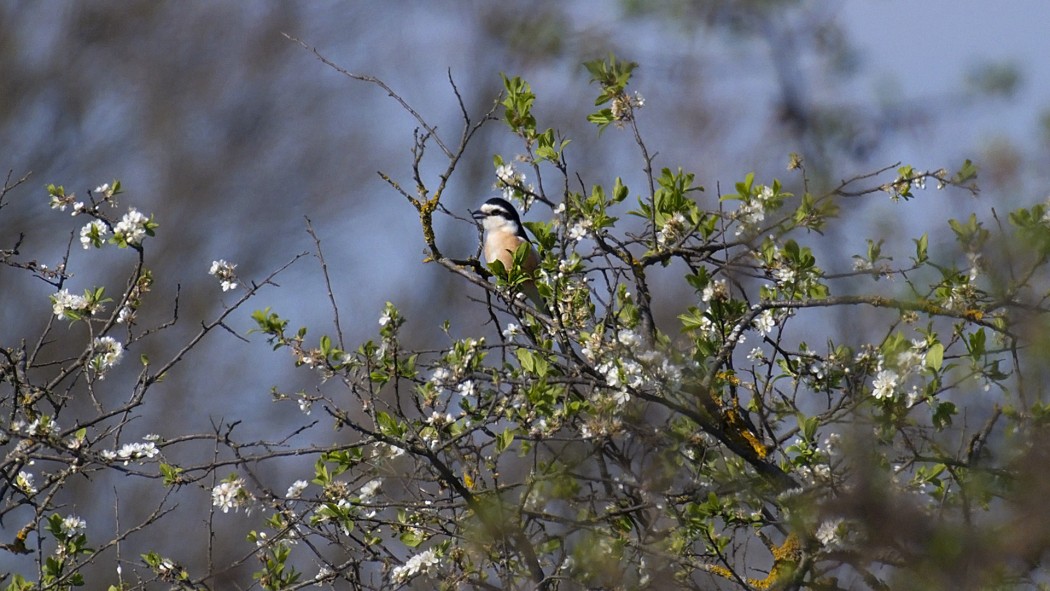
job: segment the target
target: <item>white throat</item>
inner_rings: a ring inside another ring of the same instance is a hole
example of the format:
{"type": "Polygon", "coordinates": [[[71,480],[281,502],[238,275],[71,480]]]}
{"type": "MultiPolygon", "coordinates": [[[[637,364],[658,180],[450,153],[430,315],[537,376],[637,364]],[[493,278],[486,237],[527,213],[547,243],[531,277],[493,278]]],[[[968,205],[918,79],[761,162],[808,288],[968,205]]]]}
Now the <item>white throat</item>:
{"type": "Polygon", "coordinates": [[[482,223],[484,228],[487,232],[505,232],[515,234],[518,232],[518,227],[516,223],[500,216],[488,216],[484,218],[482,223]]]}

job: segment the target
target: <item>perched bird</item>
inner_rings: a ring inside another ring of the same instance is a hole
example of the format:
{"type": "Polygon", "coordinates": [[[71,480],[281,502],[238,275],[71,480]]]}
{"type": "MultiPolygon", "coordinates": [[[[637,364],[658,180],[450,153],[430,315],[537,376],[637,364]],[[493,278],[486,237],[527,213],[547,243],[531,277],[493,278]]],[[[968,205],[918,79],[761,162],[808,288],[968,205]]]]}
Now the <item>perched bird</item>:
{"type": "MultiPolygon", "coordinates": [[[[508,271],[512,268],[515,251],[523,244],[529,245],[526,255],[520,269],[530,276],[535,271],[539,262],[538,254],[525,232],[515,208],[507,201],[498,197],[487,200],[478,211],[472,212],[473,218],[480,221],[485,231],[483,253],[487,263],[491,264],[498,259],[508,271]]],[[[530,280],[520,285],[520,290],[541,310],[545,309],[534,282],[530,280]]]]}

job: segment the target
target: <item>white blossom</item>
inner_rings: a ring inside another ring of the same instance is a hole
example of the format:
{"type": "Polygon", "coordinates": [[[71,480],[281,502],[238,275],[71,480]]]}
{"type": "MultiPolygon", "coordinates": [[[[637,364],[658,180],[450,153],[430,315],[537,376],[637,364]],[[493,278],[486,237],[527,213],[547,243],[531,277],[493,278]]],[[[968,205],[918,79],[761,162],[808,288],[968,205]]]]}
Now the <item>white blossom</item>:
{"type": "Polygon", "coordinates": [[[568,235],[569,238],[576,241],[581,241],[590,235],[593,224],[588,218],[575,223],[569,230],[568,235]]]}
{"type": "Polygon", "coordinates": [[[873,382],[873,395],[876,399],[881,400],[892,398],[899,379],[897,372],[890,370],[883,370],[878,372],[873,382]]]}
{"type": "Polygon", "coordinates": [[[922,349],[925,348],[925,343],[914,348],[901,352],[897,357],[897,369],[905,376],[916,373],[922,369],[925,365],[926,356],[922,349]]]}
{"type": "Polygon", "coordinates": [[[56,194],[51,194],[49,205],[51,209],[56,209],[64,212],[67,206],[75,201],[75,195],[73,194],[60,196],[56,194]]]}
{"type": "Polygon", "coordinates": [[[373,456],[380,457],[384,457],[390,459],[398,458],[406,453],[403,448],[387,443],[377,443],[377,445],[373,452],[373,456]]]}
{"type": "Polygon", "coordinates": [[[220,280],[221,287],[224,292],[234,290],[238,285],[238,281],[235,272],[237,265],[230,263],[223,259],[219,259],[212,262],[209,272],[209,274],[220,280]]]}
{"type": "Polygon", "coordinates": [[[667,220],[657,234],[657,242],[662,245],[672,244],[681,239],[682,233],[685,229],[686,219],[682,213],[676,212],[671,218],[667,220]]]}
{"type": "Polygon", "coordinates": [[[57,422],[51,417],[46,415],[36,418],[26,426],[20,420],[12,425],[12,430],[21,431],[24,427],[24,432],[28,434],[40,437],[46,437],[58,434],[59,429],[57,422]]]}
{"type": "Polygon", "coordinates": [[[640,93],[636,92],[632,95],[624,94],[615,97],[610,107],[610,112],[615,119],[617,127],[622,127],[624,122],[633,118],[633,110],[644,108],[645,102],[644,98],[640,93]]]}
{"type": "Polygon", "coordinates": [[[769,333],[775,328],[776,322],[772,310],[765,310],[755,318],[754,323],[757,330],[764,335],[769,333]]]}
{"type": "Polygon", "coordinates": [[[359,490],[359,500],[363,503],[375,495],[382,483],[382,479],[374,479],[362,486],[359,490]]]}
{"type": "Polygon", "coordinates": [[[80,233],[80,241],[84,249],[90,249],[93,245],[101,246],[101,244],[109,233],[109,230],[105,223],[100,220],[94,220],[81,228],[80,233]]]}
{"type": "Polygon", "coordinates": [[[922,394],[916,385],[913,385],[909,390],[906,395],[906,404],[909,408],[914,406],[921,400],[922,394]]]}
{"type": "Polygon", "coordinates": [[[765,219],[765,208],[764,203],[758,200],[743,203],[734,215],[740,223],[734,232],[738,236],[745,232],[754,230],[765,219]]]}
{"type": "Polygon", "coordinates": [[[508,323],[506,327],[502,332],[502,334],[508,341],[513,341],[514,337],[518,335],[522,334],[521,327],[514,323],[508,323]]]}
{"type": "Polygon", "coordinates": [[[67,536],[71,537],[83,532],[86,528],[86,521],[75,515],[69,515],[61,521],[61,531],[67,536]]]}
{"type": "Polygon", "coordinates": [[[122,324],[127,323],[135,319],[135,310],[130,306],[122,306],[118,313],[117,322],[122,324]]]}
{"type": "Polygon", "coordinates": [[[505,185],[518,185],[524,182],[526,174],[517,172],[514,168],[512,164],[502,164],[497,168],[496,173],[498,179],[505,185]]]}
{"type": "Polygon", "coordinates": [[[244,488],[245,481],[241,478],[225,481],[214,487],[212,491],[212,496],[213,506],[219,507],[225,514],[231,509],[237,510],[240,506],[245,506],[250,498],[250,496],[244,488]]]}
{"type": "Polygon", "coordinates": [[[114,236],[122,239],[130,245],[140,244],[147,233],[146,225],[149,219],[140,212],[134,208],[131,207],[114,229],[114,236]]]}
{"type": "Polygon", "coordinates": [[[445,425],[453,423],[455,420],[453,416],[447,413],[443,415],[439,412],[435,411],[426,419],[427,424],[439,428],[445,425]]]}
{"type": "Polygon", "coordinates": [[[393,582],[397,584],[404,583],[419,574],[432,574],[436,569],[440,563],[440,559],[434,549],[429,549],[410,558],[404,565],[396,567],[392,570],[391,577],[393,582]]]}
{"type": "Polygon", "coordinates": [[[618,387],[621,383],[619,369],[614,362],[606,361],[596,367],[597,371],[604,374],[607,385],[614,388],[618,387]]]}
{"type": "Polygon", "coordinates": [[[858,271],[869,271],[873,269],[873,264],[868,260],[855,255],[853,265],[853,270],[858,271]]]}
{"type": "Polygon", "coordinates": [[[304,490],[308,487],[308,482],[304,480],[296,480],[289,487],[286,493],[286,497],[290,498],[295,499],[299,498],[304,490]]]}
{"type": "Polygon", "coordinates": [[[774,277],[779,284],[784,285],[791,284],[795,282],[797,275],[794,269],[787,267],[780,267],[774,271],[774,277]]]}
{"type": "Polygon", "coordinates": [[[476,383],[472,380],[465,380],[457,386],[457,390],[461,395],[466,396],[474,396],[476,392],[476,383]]]}
{"type": "Polygon", "coordinates": [[[641,338],[636,331],[629,329],[620,329],[617,334],[617,339],[621,345],[630,348],[638,347],[641,343],[641,338]]]}
{"type": "Polygon", "coordinates": [[[17,476],[15,483],[18,489],[22,491],[25,495],[30,496],[36,494],[38,491],[34,483],[34,474],[24,471],[20,471],[17,476]]]}
{"type": "Polygon", "coordinates": [[[434,371],[429,381],[437,386],[441,386],[447,384],[453,376],[451,370],[445,367],[437,367],[434,371]]]}
{"type": "Polygon", "coordinates": [[[106,336],[94,338],[94,348],[95,354],[94,361],[95,369],[101,373],[105,371],[117,364],[121,359],[124,352],[123,345],[112,337],[106,336]]]}
{"type": "Polygon", "coordinates": [[[63,318],[66,311],[78,312],[80,313],[88,310],[88,302],[84,296],[71,294],[68,289],[64,288],[51,296],[53,307],[53,313],[58,318],[63,318]]]}
{"type": "Polygon", "coordinates": [[[839,545],[841,541],[839,530],[843,522],[843,518],[837,518],[823,521],[818,528],[816,534],[816,538],[826,547],[833,547],[839,545]]]}
{"type": "Polygon", "coordinates": [[[95,194],[99,194],[105,199],[109,198],[116,194],[113,187],[108,183],[104,183],[101,185],[96,187],[93,192],[95,194]]]}
{"type": "Polygon", "coordinates": [[[727,284],[725,280],[717,280],[708,284],[703,290],[701,294],[701,298],[703,302],[709,302],[712,300],[724,300],[728,299],[729,295],[727,284]]]}
{"type": "Polygon", "coordinates": [[[136,442],[124,444],[121,448],[115,451],[109,450],[105,450],[101,452],[102,457],[107,460],[121,460],[126,466],[131,460],[144,459],[151,459],[160,453],[154,441],[147,441],[145,442],[136,442]]]}

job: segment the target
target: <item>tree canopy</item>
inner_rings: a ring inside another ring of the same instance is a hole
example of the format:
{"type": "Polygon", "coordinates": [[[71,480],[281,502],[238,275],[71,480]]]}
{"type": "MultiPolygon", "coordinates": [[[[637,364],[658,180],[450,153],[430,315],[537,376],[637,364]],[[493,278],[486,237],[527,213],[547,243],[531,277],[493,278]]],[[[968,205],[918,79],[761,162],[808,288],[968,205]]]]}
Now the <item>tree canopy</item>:
{"type": "Polygon", "coordinates": [[[898,162],[821,187],[810,178],[807,154],[784,154],[784,179],[749,174],[728,186],[701,186],[693,172],[665,162],[645,137],[645,89],[631,84],[639,65],[612,55],[585,64],[595,96],[588,120],[606,141],[625,136],[634,143],[643,183],[627,187],[616,169],[588,179],[573,167],[573,139],[546,125],[532,108],[543,101],[525,78],[504,74],[501,95],[479,112],[449,75],[462,119],[456,131],[434,126],[383,80],[350,72],[318,54],[347,78],[381,88],[416,125],[409,158],[380,172],[406,217],[417,215],[425,262],[453,274],[474,314],[453,324],[434,300],[432,316],[412,319],[388,303],[370,340],[349,343],[325,255],[325,239],[307,222],[315,248],[260,276],[241,276],[236,262],[211,262],[217,292],[234,295],[214,317],[184,319],[178,293],[156,294],[150,266],[151,240],[175,229],[136,208],[137,189],[114,180],[80,197],[52,178],[45,194],[10,174],[0,195],[0,217],[23,192],[45,199],[79,227],[59,266],[46,266],[21,248],[22,238],[4,236],[0,263],[52,288],[51,300],[23,303],[26,313],[50,317],[40,333],[0,345],[0,403],[5,450],[0,514],[10,589],[252,588],[643,589],[845,589],[1009,587],[1045,583],[1042,562],[1050,531],[1039,502],[1050,484],[1043,474],[1046,260],[1050,250],[1050,213],[1042,202],[1009,211],[950,212],[934,234],[869,240],[866,252],[849,253],[834,244],[858,201],[891,198],[904,218],[916,202],[938,191],[977,194],[977,165],[968,160],[928,170],[898,162]],[[313,383],[300,391],[271,390],[268,399],[288,410],[269,438],[241,437],[248,409],[233,409],[208,432],[165,434],[142,418],[172,409],[164,378],[191,369],[188,355],[203,341],[222,333],[268,341],[274,352],[251,363],[293,365],[313,383]],[[518,143],[513,153],[491,154],[494,189],[519,207],[542,261],[536,273],[484,264],[474,253],[457,252],[442,230],[477,233],[468,216],[442,202],[480,129],[496,124],[518,143]],[[330,301],[329,327],[298,326],[267,301],[289,268],[312,260],[330,301]],[[70,249],[121,257],[125,279],[76,293],[67,289],[70,249]],[[203,524],[185,546],[207,547],[207,560],[188,563],[153,544],[176,517],[203,524]],[[68,508],[108,496],[141,495],[136,511],[115,510],[112,523],[88,523],[68,508]],[[447,338],[440,348],[418,348],[401,336],[413,322],[439,326],[447,338]],[[525,281],[534,281],[545,303],[538,308],[518,293],[525,281]],[[252,334],[238,333],[229,319],[251,312],[252,334]],[[187,340],[167,342],[172,326],[197,325],[187,340]],[[140,319],[150,307],[170,311],[159,321],[140,319]]]}

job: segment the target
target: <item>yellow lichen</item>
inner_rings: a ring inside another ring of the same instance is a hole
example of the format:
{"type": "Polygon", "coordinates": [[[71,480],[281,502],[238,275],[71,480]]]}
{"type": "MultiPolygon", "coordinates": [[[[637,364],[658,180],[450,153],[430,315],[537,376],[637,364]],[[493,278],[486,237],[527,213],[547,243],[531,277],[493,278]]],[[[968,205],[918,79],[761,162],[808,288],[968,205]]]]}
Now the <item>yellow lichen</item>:
{"type": "MultiPolygon", "coordinates": [[[[766,577],[760,579],[751,577],[747,578],[747,584],[756,589],[769,589],[791,577],[797,567],[801,554],[801,547],[798,537],[791,533],[781,545],[777,546],[767,542],[770,551],[774,560],[773,566],[766,577]]],[[[730,580],[738,580],[737,576],[732,570],[720,565],[705,565],[706,570],[730,580]]]]}
{"type": "Polygon", "coordinates": [[[727,408],[724,413],[728,426],[734,431],[732,432],[743,438],[760,459],[765,459],[768,453],[765,446],[749,428],[736,408],[727,408]]]}

